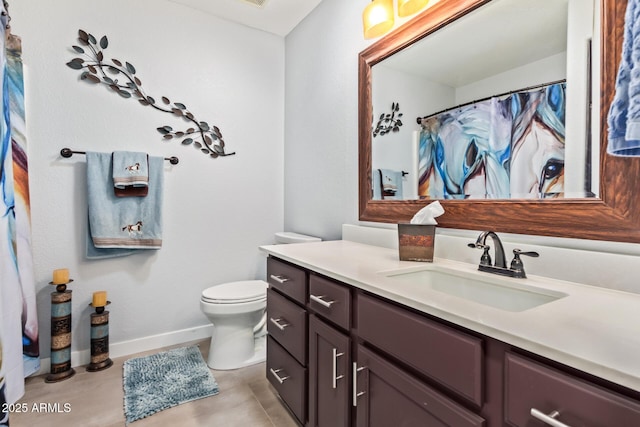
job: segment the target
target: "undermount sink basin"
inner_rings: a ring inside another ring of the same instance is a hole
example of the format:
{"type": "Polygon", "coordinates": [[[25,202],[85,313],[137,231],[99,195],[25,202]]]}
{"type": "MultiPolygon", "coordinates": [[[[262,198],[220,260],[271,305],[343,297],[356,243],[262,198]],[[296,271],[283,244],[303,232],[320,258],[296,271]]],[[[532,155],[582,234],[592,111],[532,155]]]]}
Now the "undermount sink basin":
{"type": "Polygon", "coordinates": [[[494,277],[488,273],[471,274],[437,267],[433,264],[431,268],[415,271],[383,272],[384,275],[395,280],[416,283],[437,291],[485,305],[511,312],[519,312],[546,304],[567,296],[567,294],[537,287],[519,282],[526,279],[511,279],[498,276],[494,277]]]}

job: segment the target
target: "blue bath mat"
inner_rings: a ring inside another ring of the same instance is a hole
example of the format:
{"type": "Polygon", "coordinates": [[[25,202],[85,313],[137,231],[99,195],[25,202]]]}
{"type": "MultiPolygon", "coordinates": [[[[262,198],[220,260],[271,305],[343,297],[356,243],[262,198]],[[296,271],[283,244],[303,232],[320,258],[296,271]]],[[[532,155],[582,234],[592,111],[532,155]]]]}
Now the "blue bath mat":
{"type": "Polygon", "coordinates": [[[132,422],[177,405],[202,398],[218,394],[219,390],[217,382],[206,364],[197,346],[174,349],[147,356],[130,359],[125,362],[123,367],[124,409],[127,424],[132,422]]]}

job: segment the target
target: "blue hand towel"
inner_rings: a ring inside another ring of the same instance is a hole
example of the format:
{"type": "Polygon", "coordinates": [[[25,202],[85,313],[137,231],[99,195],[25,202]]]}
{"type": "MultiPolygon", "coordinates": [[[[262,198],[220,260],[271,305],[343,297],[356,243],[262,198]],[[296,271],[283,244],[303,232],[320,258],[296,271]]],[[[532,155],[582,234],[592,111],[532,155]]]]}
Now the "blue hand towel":
{"type": "Polygon", "coordinates": [[[87,258],[101,258],[128,255],[135,252],[131,249],[159,249],[162,244],[162,205],[163,183],[163,157],[149,157],[149,191],[147,197],[131,197],[121,198],[115,196],[112,177],[112,153],[103,153],[87,152],[87,173],[90,243],[87,248],[87,258]]]}
{"type": "Polygon", "coordinates": [[[147,187],[149,179],[148,174],[148,157],[147,153],[123,151],[113,151],[113,179],[114,187],[118,189],[125,189],[128,187],[147,187]]]}
{"type": "Polygon", "coordinates": [[[403,175],[401,171],[397,171],[385,169],[376,169],[373,174],[373,198],[378,200],[385,199],[399,200],[403,199],[403,175]]]}
{"type": "Polygon", "coordinates": [[[616,90],[613,101],[610,107],[608,118],[608,141],[607,152],[612,155],[625,156],[640,156],[640,0],[628,0],[625,19],[621,60],[616,81],[616,90]]]}

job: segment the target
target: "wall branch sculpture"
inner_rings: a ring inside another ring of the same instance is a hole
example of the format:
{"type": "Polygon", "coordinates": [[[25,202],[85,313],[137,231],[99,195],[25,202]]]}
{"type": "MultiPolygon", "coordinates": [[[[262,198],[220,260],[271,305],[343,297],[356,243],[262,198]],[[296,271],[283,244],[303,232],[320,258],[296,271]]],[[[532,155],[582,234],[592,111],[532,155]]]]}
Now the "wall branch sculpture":
{"type": "Polygon", "coordinates": [[[104,62],[104,51],[108,46],[108,40],[106,34],[99,41],[91,34],[79,29],[77,38],[81,46],[75,45],[71,46],[75,52],[85,55],[89,60],[77,57],[65,64],[75,70],[82,70],[80,79],[93,84],[104,84],[124,98],[136,98],[142,106],[149,106],[159,111],[181,117],[192,126],[182,130],[175,130],[170,126],[160,126],[157,130],[165,140],[178,139],[184,145],[192,145],[205,154],[213,158],[236,154],[225,152],[225,143],[219,128],[204,121],[198,121],[183,103],[172,102],[166,97],[161,97],[162,104],[156,102],[155,98],[147,95],[142,88],[142,82],[136,75],[136,68],[130,63],[121,61],[117,59],[111,59],[111,63],[104,62]],[[125,81],[119,81],[118,76],[125,81]]]}
{"type": "Polygon", "coordinates": [[[403,113],[399,113],[399,103],[393,102],[391,109],[391,113],[382,113],[373,132],[373,138],[379,135],[383,136],[390,132],[399,132],[399,129],[403,124],[401,120],[403,113]]]}

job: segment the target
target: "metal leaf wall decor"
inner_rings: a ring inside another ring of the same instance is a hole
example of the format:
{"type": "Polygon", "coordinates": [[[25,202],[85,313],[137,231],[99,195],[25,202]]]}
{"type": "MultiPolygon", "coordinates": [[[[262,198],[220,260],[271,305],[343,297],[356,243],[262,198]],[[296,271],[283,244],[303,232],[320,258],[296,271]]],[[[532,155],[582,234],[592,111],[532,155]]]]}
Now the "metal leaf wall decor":
{"type": "Polygon", "coordinates": [[[380,135],[382,136],[390,132],[398,132],[400,127],[404,123],[400,120],[403,115],[402,113],[399,113],[399,103],[392,102],[391,113],[384,114],[386,113],[381,114],[377,123],[376,127],[373,131],[373,137],[380,135]]]}
{"type": "Polygon", "coordinates": [[[72,69],[82,71],[80,78],[88,83],[105,85],[124,98],[135,98],[142,106],[150,106],[154,109],[180,117],[190,123],[186,129],[175,130],[169,125],[156,128],[165,140],[177,139],[184,145],[192,145],[205,154],[213,158],[236,154],[225,152],[225,143],[219,128],[204,121],[198,121],[185,104],[178,102],[173,102],[165,96],[161,97],[161,103],[144,92],[140,78],[136,74],[136,69],[131,63],[112,58],[110,63],[105,62],[104,51],[108,46],[108,39],[106,35],[98,40],[91,34],[79,29],[78,34],[79,45],[72,45],[74,51],[88,58],[77,57],[65,64],[72,69]]]}

